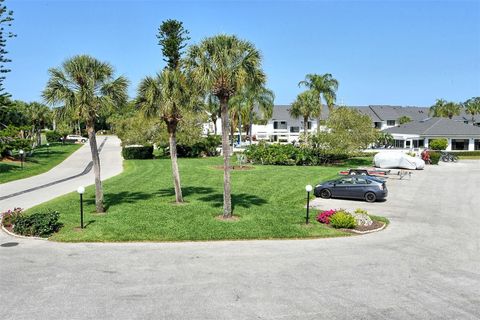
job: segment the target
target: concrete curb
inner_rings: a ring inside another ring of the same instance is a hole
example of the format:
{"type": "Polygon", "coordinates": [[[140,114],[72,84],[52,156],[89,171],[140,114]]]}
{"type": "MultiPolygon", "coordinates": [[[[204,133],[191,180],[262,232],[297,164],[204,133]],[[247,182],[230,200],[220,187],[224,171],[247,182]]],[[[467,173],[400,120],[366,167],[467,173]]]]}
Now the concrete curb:
{"type": "Polygon", "coordinates": [[[32,240],[39,240],[48,241],[48,238],[34,237],[30,237],[26,236],[18,235],[8,230],[2,225],[1,227],[2,229],[7,235],[18,238],[32,240]]]}
{"type": "Polygon", "coordinates": [[[380,231],[386,228],[387,224],[388,223],[382,223],[384,224],[380,227],[376,229],[364,231],[361,231],[353,229],[344,229],[357,234],[366,234],[380,231]]]}

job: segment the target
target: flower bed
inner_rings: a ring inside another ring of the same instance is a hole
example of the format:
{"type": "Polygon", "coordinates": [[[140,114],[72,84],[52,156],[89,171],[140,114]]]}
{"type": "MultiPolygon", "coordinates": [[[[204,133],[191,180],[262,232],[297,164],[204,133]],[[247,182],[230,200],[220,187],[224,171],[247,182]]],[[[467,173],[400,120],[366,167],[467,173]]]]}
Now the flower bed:
{"type": "Polygon", "coordinates": [[[386,218],[369,215],[367,211],[362,209],[357,209],[352,212],[350,212],[344,209],[330,209],[328,210],[320,211],[317,215],[316,219],[318,222],[337,229],[344,229],[362,233],[382,229],[388,222],[386,218]]]}

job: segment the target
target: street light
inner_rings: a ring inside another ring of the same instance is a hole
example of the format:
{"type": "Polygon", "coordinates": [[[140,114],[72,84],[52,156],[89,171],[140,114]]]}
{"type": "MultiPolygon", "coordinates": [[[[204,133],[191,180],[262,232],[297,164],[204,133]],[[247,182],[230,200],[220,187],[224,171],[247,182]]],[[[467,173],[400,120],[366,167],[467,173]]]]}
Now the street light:
{"type": "Polygon", "coordinates": [[[47,149],[47,155],[49,155],[49,147],[50,145],[47,141],[46,145],[47,149]]]}
{"type": "Polygon", "coordinates": [[[23,170],[24,154],[24,150],[20,149],[19,152],[21,160],[21,169],[23,170]]]}
{"type": "Polygon", "coordinates": [[[310,185],[306,185],[305,189],[307,192],[307,202],[306,219],[306,224],[309,224],[309,203],[310,193],[312,190],[312,186],[310,185]]]}
{"type": "Polygon", "coordinates": [[[83,223],[83,193],[85,192],[85,188],[83,186],[79,186],[81,187],[78,187],[77,192],[79,193],[80,197],[80,219],[81,229],[83,229],[84,228],[83,223]]]}

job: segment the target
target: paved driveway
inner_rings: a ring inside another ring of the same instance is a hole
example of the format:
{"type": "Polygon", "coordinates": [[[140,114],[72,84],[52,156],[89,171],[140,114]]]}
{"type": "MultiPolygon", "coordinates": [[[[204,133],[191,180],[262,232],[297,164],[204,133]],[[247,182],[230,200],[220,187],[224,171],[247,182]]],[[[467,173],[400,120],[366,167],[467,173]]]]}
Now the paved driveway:
{"type": "MultiPolygon", "coordinates": [[[[0,304],[3,319],[302,319],[480,319],[480,162],[463,161],[457,164],[429,167],[423,172],[416,172],[410,181],[390,181],[389,202],[374,205],[393,222],[390,227],[379,233],[354,237],[312,240],[173,243],[72,244],[17,239],[0,235],[0,243],[14,242],[12,247],[0,247],[0,304]]],[[[349,203],[339,200],[334,206],[345,206],[349,203]]]]}
{"type": "MultiPolygon", "coordinates": [[[[15,207],[20,207],[26,209],[62,195],[76,190],[81,185],[86,186],[94,183],[93,167],[89,169],[91,160],[91,153],[89,144],[87,143],[75,152],[60,164],[49,171],[45,173],[35,176],[2,184],[0,184],[0,210],[2,212],[15,207]]],[[[117,174],[121,173],[123,169],[122,164],[120,141],[116,136],[97,136],[97,145],[102,148],[100,153],[101,167],[101,178],[104,180],[117,174]]]]}

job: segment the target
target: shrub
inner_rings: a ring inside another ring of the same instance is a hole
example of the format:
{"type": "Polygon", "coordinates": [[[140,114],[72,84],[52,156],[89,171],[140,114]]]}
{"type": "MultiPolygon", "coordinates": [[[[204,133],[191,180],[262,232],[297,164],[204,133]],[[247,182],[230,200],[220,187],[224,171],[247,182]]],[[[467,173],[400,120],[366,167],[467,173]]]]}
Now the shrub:
{"type": "Polygon", "coordinates": [[[429,144],[429,148],[433,150],[444,150],[447,148],[448,144],[448,140],[445,138],[440,138],[436,139],[430,140],[429,144]]]}
{"type": "Polygon", "coordinates": [[[330,225],[335,228],[345,228],[350,229],[355,227],[356,223],[355,218],[351,215],[344,211],[338,211],[330,217],[330,225]]]}
{"type": "Polygon", "coordinates": [[[13,231],[18,234],[26,236],[30,236],[47,237],[56,232],[63,226],[59,221],[59,214],[56,210],[43,213],[35,213],[31,215],[22,215],[17,218],[15,222],[13,231]]]}
{"type": "Polygon", "coordinates": [[[336,213],[337,211],[333,209],[329,209],[331,210],[326,210],[318,213],[316,220],[321,223],[325,224],[329,224],[330,222],[330,217],[336,213]]]}
{"type": "MultiPolygon", "coordinates": [[[[216,156],[220,153],[216,151],[218,147],[221,143],[221,136],[217,135],[208,135],[208,136],[200,138],[200,140],[191,145],[177,144],[177,156],[183,158],[194,158],[212,156],[216,156]]],[[[158,147],[163,150],[163,155],[169,155],[169,145],[165,144],[158,147]]]]}
{"type": "Polygon", "coordinates": [[[439,152],[435,152],[435,151],[433,152],[429,152],[429,153],[431,164],[436,165],[438,165],[439,161],[441,157],[441,153],[439,152]]]}
{"type": "Polygon", "coordinates": [[[123,157],[127,160],[132,159],[152,159],[153,157],[153,146],[140,146],[134,145],[132,146],[127,146],[123,147],[122,152],[123,157]]]}
{"type": "Polygon", "coordinates": [[[20,208],[14,208],[13,210],[9,210],[1,214],[1,224],[6,227],[9,227],[15,224],[18,218],[19,217],[20,217],[22,213],[22,209],[20,208]]]}
{"type": "Polygon", "coordinates": [[[454,150],[450,152],[458,156],[480,156],[480,150],[474,151],[456,151],[454,150]]]}
{"type": "Polygon", "coordinates": [[[59,132],[55,131],[47,131],[46,134],[46,138],[49,143],[54,142],[56,142],[61,141],[61,140],[63,137],[59,132]]]}

